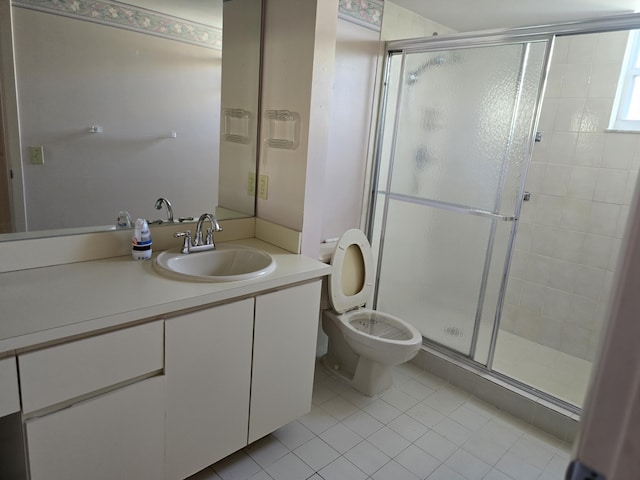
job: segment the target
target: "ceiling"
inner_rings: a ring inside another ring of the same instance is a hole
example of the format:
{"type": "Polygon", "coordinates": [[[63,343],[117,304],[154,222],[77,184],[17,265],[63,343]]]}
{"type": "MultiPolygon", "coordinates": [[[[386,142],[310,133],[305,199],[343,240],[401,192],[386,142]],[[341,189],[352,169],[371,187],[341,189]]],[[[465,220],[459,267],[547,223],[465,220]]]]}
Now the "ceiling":
{"type": "Polygon", "coordinates": [[[460,32],[528,26],[533,26],[619,14],[640,11],[640,0],[388,0],[393,3],[413,11],[431,20],[460,32]]]}

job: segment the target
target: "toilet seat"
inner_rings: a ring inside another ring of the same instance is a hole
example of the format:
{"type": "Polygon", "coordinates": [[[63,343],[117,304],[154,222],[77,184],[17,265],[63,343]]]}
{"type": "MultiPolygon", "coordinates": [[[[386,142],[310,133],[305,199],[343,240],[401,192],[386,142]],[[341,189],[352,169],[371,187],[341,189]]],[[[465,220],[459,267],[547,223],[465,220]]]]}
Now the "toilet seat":
{"type": "Polygon", "coordinates": [[[343,234],[338,241],[331,258],[332,272],[329,276],[328,288],[330,302],[335,312],[343,313],[365,305],[372,295],[374,279],[373,268],[373,259],[370,245],[364,233],[358,229],[350,229],[343,234]],[[354,294],[345,293],[343,278],[347,253],[350,247],[355,247],[359,249],[362,260],[349,266],[355,271],[349,273],[362,277],[362,288],[354,294]]]}

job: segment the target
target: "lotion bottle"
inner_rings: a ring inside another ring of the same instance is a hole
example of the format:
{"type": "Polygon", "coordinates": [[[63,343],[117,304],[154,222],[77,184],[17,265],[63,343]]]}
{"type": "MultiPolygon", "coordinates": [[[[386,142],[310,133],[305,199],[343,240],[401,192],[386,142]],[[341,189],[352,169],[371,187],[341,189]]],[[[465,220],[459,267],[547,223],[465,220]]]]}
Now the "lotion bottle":
{"type": "Polygon", "coordinates": [[[138,217],[135,223],[134,235],[132,238],[132,257],[136,260],[143,260],[150,259],[152,255],[152,241],[147,221],[138,217]]]}

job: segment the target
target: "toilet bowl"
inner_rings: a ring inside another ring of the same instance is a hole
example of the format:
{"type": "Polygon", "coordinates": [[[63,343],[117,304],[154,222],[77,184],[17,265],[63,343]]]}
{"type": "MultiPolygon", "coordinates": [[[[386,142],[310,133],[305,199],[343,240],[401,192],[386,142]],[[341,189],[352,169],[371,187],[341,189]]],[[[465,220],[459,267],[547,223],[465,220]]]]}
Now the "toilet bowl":
{"type": "Polygon", "coordinates": [[[332,310],[323,310],[322,327],[328,338],[327,353],[323,356],[322,361],[328,371],[346,381],[359,391],[370,396],[380,393],[392,385],[391,371],[393,366],[406,362],[417,354],[422,344],[422,336],[415,328],[400,318],[363,307],[370,298],[373,291],[374,275],[371,248],[363,232],[357,229],[351,229],[344,233],[337,243],[331,259],[333,270],[328,279],[328,295],[332,310]]]}

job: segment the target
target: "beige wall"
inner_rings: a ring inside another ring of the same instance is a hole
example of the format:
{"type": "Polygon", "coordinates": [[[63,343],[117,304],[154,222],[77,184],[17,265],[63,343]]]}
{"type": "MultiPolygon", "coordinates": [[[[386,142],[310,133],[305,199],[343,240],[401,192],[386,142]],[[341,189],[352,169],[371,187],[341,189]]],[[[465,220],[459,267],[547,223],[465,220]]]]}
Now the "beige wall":
{"type": "Polygon", "coordinates": [[[277,2],[267,2],[265,16],[265,32],[263,60],[262,133],[258,173],[268,176],[268,199],[257,199],[257,217],[302,232],[302,252],[313,257],[317,256],[321,234],[322,202],[324,187],[324,177],[331,101],[338,4],[337,0],[321,0],[310,2],[302,2],[295,0],[284,0],[277,2]],[[267,133],[265,115],[269,110],[287,110],[299,115],[299,141],[295,149],[276,148],[266,144],[267,133]]]}
{"type": "Polygon", "coordinates": [[[533,196],[523,206],[501,326],[511,332],[577,357],[592,360],[600,337],[621,242],[640,165],[640,135],[606,132],[627,39],[626,32],[559,37],[554,51],[539,127],[543,135],[542,142],[536,144],[526,186],[533,196]]]}
{"type": "Polygon", "coordinates": [[[333,95],[329,131],[328,150],[324,180],[325,187],[323,196],[322,233],[322,240],[338,237],[350,228],[360,228],[364,197],[368,186],[366,172],[370,154],[369,148],[369,138],[375,125],[374,100],[376,96],[374,91],[379,59],[380,32],[341,19],[338,21],[333,86],[333,95]]]}

